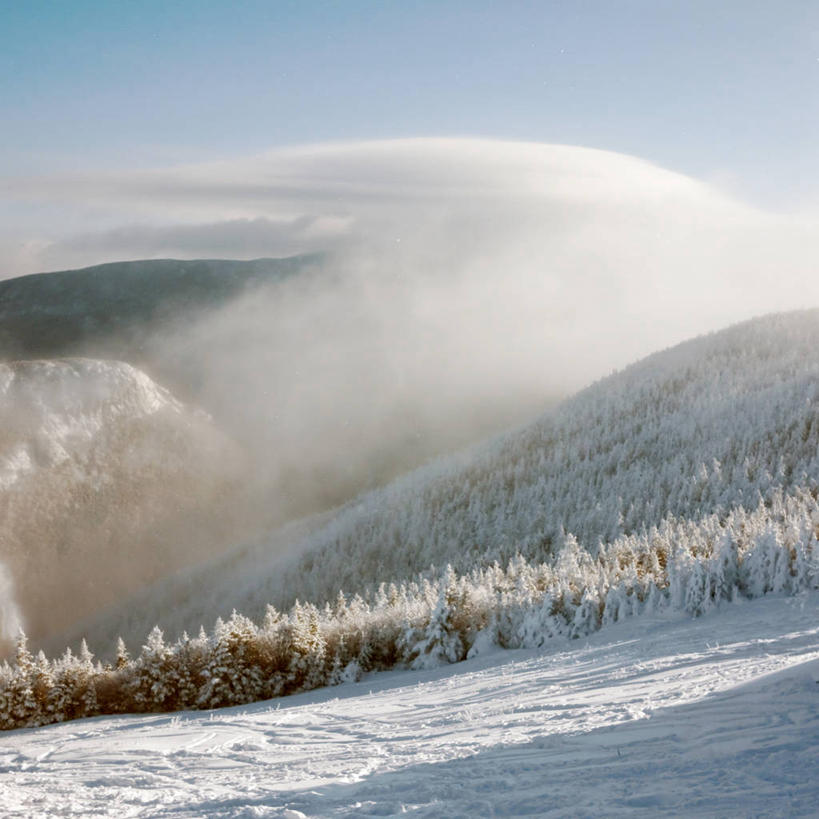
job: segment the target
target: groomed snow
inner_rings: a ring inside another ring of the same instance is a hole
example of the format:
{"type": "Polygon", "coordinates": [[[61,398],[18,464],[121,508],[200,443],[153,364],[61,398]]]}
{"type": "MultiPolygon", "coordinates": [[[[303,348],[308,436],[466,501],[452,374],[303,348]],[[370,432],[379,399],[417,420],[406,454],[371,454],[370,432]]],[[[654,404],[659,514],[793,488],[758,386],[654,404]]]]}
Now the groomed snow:
{"type": "Polygon", "coordinates": [[[7,816],[203,816],[207,817],[413,815],[421,816],[562,815],[815,815],[819,801],[819,593],[727,605],[716,613],[694,620],[672,616],[639,618],[610,627],[585,640],[556,643],[551,651],[503,651],[432,671],[381,673],[357,683],[232,709],[151,716],[104,717],[0,735],[0,814],[7,816]]]}

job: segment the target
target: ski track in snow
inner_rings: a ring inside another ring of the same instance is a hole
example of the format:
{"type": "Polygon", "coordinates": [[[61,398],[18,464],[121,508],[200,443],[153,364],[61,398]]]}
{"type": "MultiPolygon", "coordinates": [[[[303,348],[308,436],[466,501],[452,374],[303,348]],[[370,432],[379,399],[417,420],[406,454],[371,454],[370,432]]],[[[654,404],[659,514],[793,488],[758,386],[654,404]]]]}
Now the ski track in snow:
{"type": "Polygon", "coordinates": [[[670,616],[638,618],[607,629],[582,641],[557,643],[545,651],[502,651],[434,671],[376,673],[357,683],[221,711],[99,718],[0,734],[0,813],[4,816],[230,817],[369,816],[575,816],[624,815],[805,816],[819,813],[819,592],[792,598],[738,603],[696,620],[670,616]]]}

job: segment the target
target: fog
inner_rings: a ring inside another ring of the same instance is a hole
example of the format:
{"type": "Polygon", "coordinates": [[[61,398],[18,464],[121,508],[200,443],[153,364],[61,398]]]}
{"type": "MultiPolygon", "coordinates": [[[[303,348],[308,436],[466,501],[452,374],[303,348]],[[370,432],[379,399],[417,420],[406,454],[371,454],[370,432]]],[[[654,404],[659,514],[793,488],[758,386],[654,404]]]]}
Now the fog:
{"type": "Polygon", "coordinates": [[[34,644],[107,606],[117,605],[142,585],[151,583],[171,572],[221,553],[231,542],[248,536],[241,484],[249,471],[240,450],[200,412],[190,412],[143,374],[123,363],[72,359],[56,361],[34,361],[0,364],[0,556],[0,654],[22,622],[34,644]]]}
{"type": "MultiPolygon", "coordinates": [[[[184,367],[185,358],[204,360],[202,399],[257,456],[269,510],[281,505],[283,518],[326,508],[433,456],[528,420],[587,383],[654,350],[759,313],[819,303],[819,285],[812,273],[817,244],[809,218],[764,214],[700,183],[632,158],[579,148],[439,139],[283,151],[253,160],[131,177],[124,181],[147,197],[160,197],[175,213],[211,215],[215,201],[233,209],[223,231],[233,237],[239,219],[290,220],[317,231],[315,242],[290,243],[288,250],[330,250],[323,263],[265,293],[256,293],[198,321],[183,321],[176,332],[157,341],[158,350],[184,367]]],[[[212,243],[220,240],[220,226],[212,223],[212,243]]]]}
{"type": "Polygon", "coordinates": [[[0,650],[12,643],[22,627],[22,618],[16,600],[12,578],[4,565],[0,563],[0,650]]]}
{"type": "Polygon", "coordinates": [[[302,273],[205,315],[179,317],[178,325],[152,339],[150,353],[170,370],[195,372],[197,398],[250,457],[244,487],[254,497],[261,527],[327,509],[424,461],[530,419],[582,386],[654,350],[763,312],[819,305],[816,223],[809,215],[769,214],[734,200],[710,186],[631,157],[576,147],[456,139],[414,140],[286,149],[251,158],[156,171],[2,180],[0,201],[47,215],[72,207],[71,230],[20,225],[20,239],[1,261],[0,276],[129,258],[224,256],[246,258],[324,250],[323,260],[302,273]]]}

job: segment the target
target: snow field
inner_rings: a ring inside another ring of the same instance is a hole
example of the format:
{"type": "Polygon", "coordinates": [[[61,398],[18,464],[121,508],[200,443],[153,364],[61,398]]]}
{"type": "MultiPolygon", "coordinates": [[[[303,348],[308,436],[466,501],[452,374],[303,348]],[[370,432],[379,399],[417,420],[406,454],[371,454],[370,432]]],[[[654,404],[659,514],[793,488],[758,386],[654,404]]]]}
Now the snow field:
{"type": "Polygon", "coordinates": [[[819,802],[819,615],[819,594],[813,592],[786,598],[770,597],[727,605],[697,620],[670,613],[629,619],[582,640],[553,642],[550,651],[499,651],[463,663],[427,671],[401,671],[368,675],[360,682],[219,711],[96,718],[0,735],[0,814],[10,816],[346,816],[411,814],[418,816],[581,816],[653,814],[735,816],[814,816],[819,802]]]}

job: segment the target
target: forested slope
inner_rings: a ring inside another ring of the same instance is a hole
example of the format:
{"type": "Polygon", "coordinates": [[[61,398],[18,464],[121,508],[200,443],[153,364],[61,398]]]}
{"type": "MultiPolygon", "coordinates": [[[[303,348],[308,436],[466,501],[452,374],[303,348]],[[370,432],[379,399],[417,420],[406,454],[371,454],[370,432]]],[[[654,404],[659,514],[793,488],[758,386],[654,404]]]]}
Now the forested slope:
{"type": "Polygon", "coordinates": [[[438,567],[433,575],[448,563],[462,573],[497,560],[503,565],[517,553],[535,562],[548,561],[570,533],[590,554],[619,538],[647,531],[672,517],[690,521],[736,509],[753,510],[779,492],[816,494],[819,473],[819,310],[763,317],[655,354],[589,387],[534,424],[455,457],[440,460],[301,528],[270,536],[277,547],[268,554],[263,541],[214,564],[169,579],[98,621],[85,624],[85,633],[107,645],[119,633],[142,636],[157,622],[172,632],[210,622],[217,613],[227,616],[232,608],[260,618],[268,602],[286,608],[297,598],[319,603],[334,599],[339,589],[352,594],[438,567]],[[282,542],[290,542],[291,558],[281,560],[282,542]]]}
{"type": "Polygon", "coordinates": [[[216,308],[253,288],[277,283],[317,260],[313,255],[286,259],[261,259],[249,261],[160,259],[109,263],[81,269],[29,275],[0,281],[0,359],[45,358],[82,355],[97,358],[119,358],[134,363],[144,363],[146,337],[196,311],[216,308]]]}
{"type": "Polygon", "coordinates": [[[670,515],[691,519],[734,507],[752,508],[776,489],[817,489],[819,474],[819,310],[763,317],[683,344],[650,357],[591,386],[536,423],[474,451],[418,471],[352,504],[301,547],[303,554],[270,589],[280,601],[294,595],[319,600],[332,595],[338,586],[350,590],[448,563],[466,570],[477,561],[505,560],[517,553],[536,559],[547,558],[568,532],[594,554],[599,544],[654,526],[670,515]]]}

